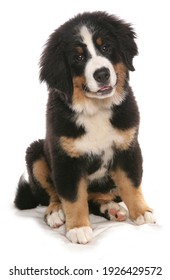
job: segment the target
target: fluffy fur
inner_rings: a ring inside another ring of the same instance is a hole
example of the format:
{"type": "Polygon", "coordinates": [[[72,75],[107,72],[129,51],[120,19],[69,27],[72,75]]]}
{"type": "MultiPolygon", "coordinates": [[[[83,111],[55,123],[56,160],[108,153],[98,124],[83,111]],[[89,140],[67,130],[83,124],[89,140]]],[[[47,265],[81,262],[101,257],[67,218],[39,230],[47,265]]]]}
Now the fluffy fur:
{"type": "Polygon", "coordinates": [[[92,237],[92,231],[89,219],[89,212],[99,215],[111,220],[121,221],[126,219],[127,211],[117,203],[121,201],[125,203],[129,211],[130,218],[138,224],[154,221],[151,209],[147,205],[144,199],[141,188],[142,174],[142,154],[138,143],[139,111],[132,90],[129,85],[129,71],[134,71],[133,58],[138,53],[134,32],[131,25],[111,15],[101,12],[80,14],[59,27],[50,37],[46,45],[40,61],[40,79],[48,84],[49,94],[47,109],[47,120],[46,139],[33,142],[26,152],[27,169],[29,177],[28,181],[22,176],[19,183],[14,204],[20,209],[26,209],[35,207],[39,205],[48,205],[45,216],[46,223],[52,227],[57,227],[66,222],[66,235],[73,243],[88,243],[92,237]]]}

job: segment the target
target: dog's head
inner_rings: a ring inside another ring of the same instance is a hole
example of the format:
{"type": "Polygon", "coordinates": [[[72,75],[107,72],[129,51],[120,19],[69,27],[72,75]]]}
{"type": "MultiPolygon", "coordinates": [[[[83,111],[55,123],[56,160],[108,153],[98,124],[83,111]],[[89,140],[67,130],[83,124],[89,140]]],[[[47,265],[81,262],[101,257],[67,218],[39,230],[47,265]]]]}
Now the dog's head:
{"type": "Polygon", "coordinates": [[[114,16],[110,16],[103,12],[94,12],[81,14],[70,20],[60,27],[50,36],[41,58],[40,65],[40,77],[41,81],[46,81],[49,88],[56,89],[68,98],[66,100],[71,100],[74,91],[79,90],[85,98],[102,99],[110,97],[114,95],[116,91],[120,93],[123,89],[125,83],[128,76],[128,71],[134,71],[133,62],[133,58],[137,53],[137,47],[135,41],[135,34],[130,25],[119,19],[114,16]]]}

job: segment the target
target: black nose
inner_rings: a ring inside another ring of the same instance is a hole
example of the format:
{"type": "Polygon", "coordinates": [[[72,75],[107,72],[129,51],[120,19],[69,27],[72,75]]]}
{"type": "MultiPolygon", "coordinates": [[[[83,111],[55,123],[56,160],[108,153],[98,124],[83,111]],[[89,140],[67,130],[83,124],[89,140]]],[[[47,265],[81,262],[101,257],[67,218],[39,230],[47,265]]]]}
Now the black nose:
{"type": "Polygon", "coordinates": [[[108,68],[103,67],[99,69],[98,69],[94,72],[93,76],[96,81],[100,83],[106,83],[110,77],[110,72],[108,68]]]}

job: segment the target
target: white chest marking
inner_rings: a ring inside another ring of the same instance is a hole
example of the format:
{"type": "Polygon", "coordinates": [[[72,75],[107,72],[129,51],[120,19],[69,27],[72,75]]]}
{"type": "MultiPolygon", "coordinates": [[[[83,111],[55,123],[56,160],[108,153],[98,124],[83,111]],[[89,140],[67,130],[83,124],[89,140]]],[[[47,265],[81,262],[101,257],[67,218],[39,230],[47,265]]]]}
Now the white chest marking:
{"type": "Polygon", "coordinates": [[[78,151],[82,153],[95,154],[99,155],[104,151],[111,148],[113,145],[114,139],[113,128],[110,122],[110,111],[104,110],[100,112],[99,112],[95,115],[92,116],[81,114],[76,121],[78,126],[84,126],[86,131],[85,135],[75,141],[75,146],[78,151]]]}
{"type": "MultiPolygon", "coordinates": [[[[108,165],[110,162],[114,160],[114,148],[121,146],[128,143],[132,139],[125,134],[113,127],[110,121],[112,112],[106,109],[100,109],[99,111],[91,115],[84,112],[78,115],[76,122],[78,126],[84,126],[86,133],[82,136],[78,138],[74,141],[74,149],[81,154],[96,155],[101,156],[102,164],[99,170],[89,176],[89,180],[97,179],[103,177],[107,173],[108,165]]],[[[134,132],[135,134],[135,129],[134,132]]]]}
{"type": "Polygon", "coordinates": [[[103,162],[107,162],[113,155],[114,147],[119,147],[124,145],[128,147],[133,139],[136,129],[137,128],[133,128],[127,132],[123,132],[122,130],[117,129],[113,127],[110,121],[111,115],[111,111],[102,109],[97,112],[97,113],[93,115],[89,115],[84,113],[80,114],[79,115],[76,121],[77,125],[85,127],[85,134],[74,141],[74,149],[81,154],[98,155],[100,156],[103,155],[103,162]]]}
{"type": "Polygon", "coordinates": [[[106,174],[108,166],[108,164],[113,158],[113,149],[114,137],[113,128],[109,120],[111,115],[111,112],[107,110],[102,110],[96,114],[92,116],[83,114],[78,117],[77,121],[76,121],[79,126],[82,125],[85,127],[86,133],[85,135],[75,141],[75,147],[80,153],[87,154],[92,155],[90,154],[97,155],[98,155],[102,157],[102,164],[101,168],[94,173],[90,175],[88,177],[90,181],[101,178],[102,177],[106,174]]]}

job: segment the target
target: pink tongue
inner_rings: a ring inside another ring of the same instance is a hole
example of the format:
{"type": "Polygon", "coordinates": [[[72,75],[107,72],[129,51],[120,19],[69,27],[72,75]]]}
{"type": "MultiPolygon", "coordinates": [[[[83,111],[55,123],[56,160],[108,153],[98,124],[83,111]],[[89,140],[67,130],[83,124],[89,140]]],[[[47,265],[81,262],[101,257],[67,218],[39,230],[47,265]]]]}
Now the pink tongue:
{"type": "Polygon", "coordinates": [[[110,86],[104,86],[102,87],[101,87],[99,91],[102,92],[103,91],[110,90],[110,86]]]}

